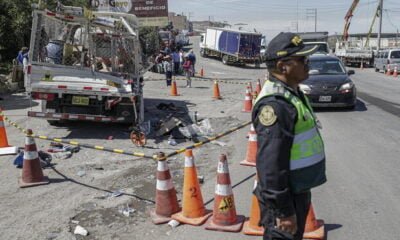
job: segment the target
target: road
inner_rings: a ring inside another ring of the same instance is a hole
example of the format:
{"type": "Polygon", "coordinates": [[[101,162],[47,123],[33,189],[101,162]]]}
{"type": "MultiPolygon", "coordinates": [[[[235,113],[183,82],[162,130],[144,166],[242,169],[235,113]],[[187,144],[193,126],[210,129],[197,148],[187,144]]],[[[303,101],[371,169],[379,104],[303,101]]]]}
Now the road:
{"type": "MultiPolygon", "coordinates": [[[[15,156],[2,156],[0,160],[0,212],[0,230],[3,239],[197,239],[261,239],[237,233],[227,233],[207,231],[202,227],[183,225],[173,229],[166,225],[156,226],[151,223],[146,211],[153,206],[155,187],[154,174],[157,166],[152,160],[132,157],[87,149],[83,149],[71,158],[62,160],[54,158],[54,167],[43,171],[52,180],[49,185],[19,190],[17,182],[20,171],[11,164],[15,156]],[[71,232],[75,226],[70,219],[76,220],[90,232],[88,237],[75,237],[71,232]],[[137,211],[130,217],[125,217],[117,211],[127,204],[137,211]],[[108,198],[107,193],[121,189],[126,193],[118,198],[108,198]]],[[[355,69],[356,73],[352,78],[357,86],[359,98],[355,110],[317,109],[316,113],[323,125],[322,134],[326,146],[328,182],[313,191],[313,203],[317,216],[325,221],[328,239],[399,239],[400,229],[396,227],[400,221],[400,195],[398,157],[400,151],[397,146],[400,141],[400,94],[400,80],[375,72],[371,69],[355,69]]],[[[221,83],[220,88],[223,100],[212,100],[212,82],[194,80],[192,89],[184,88],[183,81],[178,81],[179,97],[171,97],[164,81],[145,81],[146,119],[154,123],[178,113],[158,110],[156,106],[160,103],[174,103],[183,114],[176,115],[186,120],[196,110],[200,119],[210,119],[215,133],[220,133],[238,124],[249,120],[249,114],[241,112],[244,97],[245,85],[221,83]]],[[[187,140],[179,140],[177,146],[167,145],[168,136],[159,138],[151,134],[146,148],[136,148],[129,142],[127,126],[100,124],[72,123],[61,126],[50,126],[42,119],[26,118],[26,112],[31,109],[40,109],[39,103],[31,101],[22,94],[5,96],[2,105],[6,115],[24,128],[32,128],[36,134],[71,139],[81,142],[135,151],[142,151],[149,155],[159,151],[170,152],[193,143],[187,140]]],[[[246,127],[218,140],[227,145],[208,144],[194,150],[198,173],[206,178],[201,190],[208,209],[212,209],[218,155],[225,152],[228,156],[231,179],[234,186],[235,202],[238,213],[249,217],[254,168],[240,166],[239,162],[244,159],[247,144],[246,133],[250,128],[246,127]]],[[[250,81],[254,83],[257,78],[263,79],[266,72],[265,65],[260,69],[249,67],[224,66],[219,60],[199,57],[197,38],[192,38],[194,50],[197,55],[197,71],[203,66],[205,77],[231,80],[239,82],[250,81]]],[[[169,164],[180,199],[181,193],[183,166],[183,156],[179,155],[170,159],[169,164]]],[[[9,143],[23,147],[24,137],[18,130],[6,123],[9,143]]],[[[147,73],[146,80],[164,79],[163,75],[147,73]]],[[[36,140],[39,149],[47,149],[49,143],[41,140],[36,140]]]]}

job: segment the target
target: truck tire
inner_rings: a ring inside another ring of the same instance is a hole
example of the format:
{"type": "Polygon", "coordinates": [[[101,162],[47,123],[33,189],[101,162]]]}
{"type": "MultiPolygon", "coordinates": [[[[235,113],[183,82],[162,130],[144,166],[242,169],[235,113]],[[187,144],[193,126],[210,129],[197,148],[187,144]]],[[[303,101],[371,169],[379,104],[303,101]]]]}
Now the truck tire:
{"type": "Polygon", "coordinates": [[[229,56],[227,55],[223,55],[222,58],[222,62],[224,65],[228,65],[229,63],[229,56]]]}

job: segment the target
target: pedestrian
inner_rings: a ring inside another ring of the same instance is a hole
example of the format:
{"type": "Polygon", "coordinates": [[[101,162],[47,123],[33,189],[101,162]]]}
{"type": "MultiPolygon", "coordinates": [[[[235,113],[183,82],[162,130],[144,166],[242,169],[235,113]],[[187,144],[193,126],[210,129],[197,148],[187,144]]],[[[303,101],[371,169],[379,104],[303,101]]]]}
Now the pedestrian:
{"type": "Polygon", "coordinates": [[[308,78],[308,60],[307,56],[315,52],[317,46],[305,46],[301,38],[293,33],[280,33],[270,42],[266,53],[267,66],[270,78],[265,83],[260,94],[256,99],[252,114],[252,119],[258,138],[258,148],[256,166],[258,177],[258,184],[254,192],[259,202],[261,213],[260,224],[265,227],[264,240],[281,239],[302,240],[307,215],[311,201],[311,194],[310,189],[320,185],[326,182],[324,145],[318,127],[319,123],[306,97],[299,89],[299,84],[308,78]]]}
{"type": "Polygon", "coordinates": [[[195,72],[196,56],[192,48],[189,52],[188,57],[189,55],[189,60],[191,61],[193,70],[192,75],[193,77],[195,73],[195,72]]]}
{"type": "Polygon", "coordinates": [[[178,51],[176,49],[172,54],[173,66],[175,76],[176,75],[180,74],[179,73],[180,65],[180,55],[178,51]]]}
{"type": "Polygon", "coordinates": [[[19,65],[23,65],[24,63],[24,59],[26,59],[27,61],[28,57],[29,49],[26,47],[22,47],[20,51],[18,53],[17,57],[17,61],[19,65]]]}
{"type": "Polygon", "coordinates": [[[187,55],[183,58],[185,59],[182,68],[183,66],[183,70],[184,69],[187,81],[187,85],[186,86],[187,88],[191,88],[191,78],[193,69],[192,67],[192,63],[189,59],[189,56],[187,55]]]}
{"type": "Polygon", "coordinates": [[[184,52],[181,48],[179,51],[180,62],[180,66],[179,73],[183,73],[184,72],[183,68],[184,58],[184,52]]]}
{"type": "Polygon", "coordinates": [[[155,59],[155,64],[157,68],[157,72],[159,73],[163,73],[164,69],[163,71],[163,62],[164,54],[160,52],[155,59]]]}
{"type": "Polygon", "coordinates": [[[168,55],[164,57],[163,64],[164,69],[166,77],[166,82],[167,86],[170,86],[172,81],[172,60],[170,56],[171,55],[168,55]]]}

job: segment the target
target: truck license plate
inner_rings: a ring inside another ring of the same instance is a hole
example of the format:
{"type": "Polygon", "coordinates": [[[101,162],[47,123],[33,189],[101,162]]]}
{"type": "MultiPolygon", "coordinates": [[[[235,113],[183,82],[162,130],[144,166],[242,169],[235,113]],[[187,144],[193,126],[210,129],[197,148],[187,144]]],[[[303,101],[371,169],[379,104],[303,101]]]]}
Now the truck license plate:
{"type": "Polygon", "coordinates": [[[331,102],[331,98],[333,97],[330,96],[320,96],[319,99],[320,102],[331,102]]]}
{"type": "Polygon", "coordinates": [[[75,105],[81,105],[85,106],[89,105],[89,97],[75,96],[73,96],[72,99],[72,104],[75,105]]]}

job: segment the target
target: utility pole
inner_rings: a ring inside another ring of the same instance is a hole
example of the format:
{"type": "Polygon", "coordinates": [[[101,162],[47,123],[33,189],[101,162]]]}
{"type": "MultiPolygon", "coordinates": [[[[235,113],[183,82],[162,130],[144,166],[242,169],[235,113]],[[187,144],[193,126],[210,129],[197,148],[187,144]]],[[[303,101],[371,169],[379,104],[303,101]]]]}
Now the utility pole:
{"type": "Polygon", "coordinates": [[[377,49],[379,52],[381,45],[381,38],[382,26],[383,10],[383,0],[380,0],[379,5],[379,22],[378,39],[378,44],[377,49]]]}
{"type": "Polygon", "coordinates": [[[314,31],[317,32],[317,8],[313,8],[311,9],[306,9],[306,19],[308,20],[310,18],[314,18],[314,31]]]}

